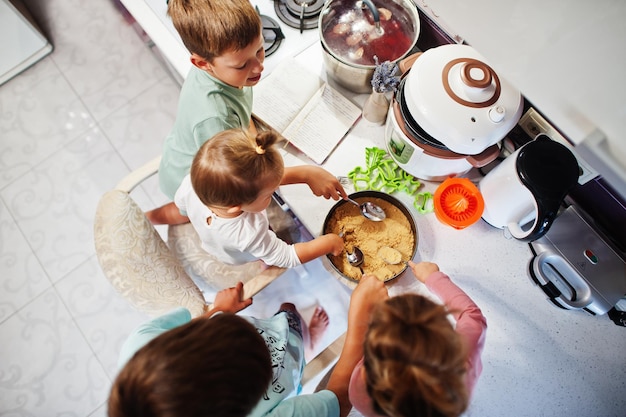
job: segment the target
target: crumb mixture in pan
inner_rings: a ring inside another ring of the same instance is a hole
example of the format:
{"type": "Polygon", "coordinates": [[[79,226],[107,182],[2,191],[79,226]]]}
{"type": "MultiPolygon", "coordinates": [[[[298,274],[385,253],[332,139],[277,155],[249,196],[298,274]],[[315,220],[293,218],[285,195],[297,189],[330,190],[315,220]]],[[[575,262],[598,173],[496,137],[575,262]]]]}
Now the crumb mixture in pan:
{"type": "Polygon", "coordinates": [[[369,201],[381,207],[386,212],[386,219],[381,222],[372,221],[364,217],[357,206],[349,203],[344,203],[335,210],[327,223],[325,233],[344,233],[345,250],[338,256],[330,256],[331,262],[345,275],[355,280],[359,280],[361,276],[359,268],[351,266],[346,258],[346,251],[352,252],[354,246],[358,246],[364,254],[364,262],[362,267],[365,274],[374,274],[381,280],[388,280],[403,270],[405,266],[404,261],[394,266],[387,263],[377,254],[382,247],[390,247],[402,253],[402,261],[410,260],[415,246],[415,238],[409,221],[401,210],[386,200],[372,197],[362,197],[355,200],[360,203],[369,201]]]}

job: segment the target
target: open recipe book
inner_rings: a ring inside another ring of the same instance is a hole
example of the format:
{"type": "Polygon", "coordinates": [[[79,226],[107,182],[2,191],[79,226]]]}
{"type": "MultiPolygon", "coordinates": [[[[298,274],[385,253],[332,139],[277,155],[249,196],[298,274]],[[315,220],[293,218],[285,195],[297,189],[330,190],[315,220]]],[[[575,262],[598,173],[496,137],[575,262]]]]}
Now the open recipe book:
{"type": "Polygon", "coordinates": [[[308,70],[294,59],[288,59],[277,67],[254,88],[253,114],[264,123],[281,134],[288,141],[317,164],[322,164],[360,117],[361,109],[325,82],[316,74],[308,70]]]}

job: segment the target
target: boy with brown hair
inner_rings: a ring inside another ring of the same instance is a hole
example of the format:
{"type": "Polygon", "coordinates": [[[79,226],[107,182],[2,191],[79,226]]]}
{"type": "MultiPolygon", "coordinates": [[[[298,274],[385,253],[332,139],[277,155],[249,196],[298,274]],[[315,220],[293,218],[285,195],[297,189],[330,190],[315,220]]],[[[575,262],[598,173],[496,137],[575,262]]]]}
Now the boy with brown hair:
{"type": "MultiPolygon", "coordinates": [[[[194,156],[202,144],[221,131],[236,128],[247,130],[254,136],[256,129],[251,117],[253,100],[252,87],[260,81],[265,55],[260,16],[248,0],[169,0],[168,13],[183,42],[191,54],[190,59],[193,65],[181,89],[176,119],[173,127],[164,144],[159,173],[160,189],[172,200],[183,179],[188,173],[194,156]]],[[[281,184],[307,183],[315,195],[336,200],[347,195],[335,177],[320,167],[307,166],[297,171],[286,168],[281,184]]],[[[181,215],[173,202],[146,213],[153,224],[174,224],[188,222],[187,217],[181,215]]]]}

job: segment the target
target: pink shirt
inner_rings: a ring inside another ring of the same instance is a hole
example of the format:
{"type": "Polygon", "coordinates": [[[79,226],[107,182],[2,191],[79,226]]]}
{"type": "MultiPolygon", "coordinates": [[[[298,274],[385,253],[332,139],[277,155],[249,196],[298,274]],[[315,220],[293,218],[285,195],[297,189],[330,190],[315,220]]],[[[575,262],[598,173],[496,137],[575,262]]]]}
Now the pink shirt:
{"type": "MultiPolygon", "coordinates": [[[[483,350],[487,325],[486,320],[478,306],[470,299],[468,295],[452,282],[448,276],[441,272],[436,272],[428,277],[425,284],[430,291],[437,295],[452,313],[456,321],[456,332],[462,337],[469,349],[467,363],[466,383],[470,396],[482,369],[481,354],[483,350]]],[[[363,368],[363,359],[361,359],[352,373],[349,389],[349,396],[353,407],[366,417],[378,417],[381,416],[373,411],[372,402],[366,390],[365,381],[362,376],[363,368]]]]}

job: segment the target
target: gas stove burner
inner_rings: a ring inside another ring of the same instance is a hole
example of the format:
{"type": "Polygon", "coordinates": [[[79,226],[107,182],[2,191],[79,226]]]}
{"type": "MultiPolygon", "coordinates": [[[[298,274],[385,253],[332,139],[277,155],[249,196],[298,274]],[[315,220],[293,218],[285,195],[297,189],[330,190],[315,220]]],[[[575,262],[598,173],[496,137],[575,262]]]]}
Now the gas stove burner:
{"type": "Polygon", "coordinates": [[[264,45],[265,57],[269,56],[276,51],[285,37],[277,21],[268,16],[264,15],[260,15],[262,23],[262,34],[264,41],[264,45]]]}
{"type": "Polygon", "coordinates": [[[304,30],[317,28],[319,15],[324,4],[324,0],[274,0],[274,8],[279,19],[289,26],[295,28],[300,29],[300,33],[304,30]]]}

